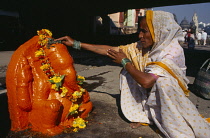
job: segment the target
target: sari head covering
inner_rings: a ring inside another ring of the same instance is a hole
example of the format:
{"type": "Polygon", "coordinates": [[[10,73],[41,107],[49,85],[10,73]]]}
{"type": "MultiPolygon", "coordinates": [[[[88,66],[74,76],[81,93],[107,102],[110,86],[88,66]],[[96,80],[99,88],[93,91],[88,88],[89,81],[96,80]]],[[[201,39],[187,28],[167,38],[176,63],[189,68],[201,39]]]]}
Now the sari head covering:
{"type": "Polygon", "coordinates": [[[148,10],[146,13],[146,21],[151,35],[154,42],[152,48],[149,52],[144,55],[142,55],[142,47],[140,42],[129,44],[125,46],[119,46],[127,56],[132,62],[135,67],[139,70],[144,71],[145,65],[149,62],[155,62],[160,61],[165,58],[167,58],[171,60],[180,67],[183,72],[187,71],[186,70],[184,52],[183,54],[183,49],[178,42],[178,39],[183,36],[181,27],[178,25],[174,19],[174,17],[172,13],[161,11],[154,11],[148,10]]]}
{"type": "Polygon", "coordinates": [[[187,90],[187,83],[189,83],[189,80],[185,77],[186,72],[185,59],[183,49],[179,44],[177,40],[184,36],[183,35],[181,27],[178,25],[174,19],[174,15],[168,12],[160,11],[154,11],[148,10],[146,13],[146,21],[152,37],[154,42],[154,46],[153,44],[151,51],[149,53],[148,57],[152,63],[156,66],[150,66],[150,69],[151,73],[154,73],[161,76],[162,74],[157,73],[156,69],[157,65],[164,69],[172,75],[176,79],[186,95],[189,96],[189,90],[187,90]]]}
{"type": "Polygon", "coordinates": [[[174,15],[168,12],[160,11],[154,11],[148,10],[146,13],[146,21],[151,34],[154,42],[154,44],[149,54],[149,58],[151,58],[151,61],[159,61],[174,49],[178,45],[174,44],[176,40],[177,42],[180,37],[183,37],[182,29],[181,28],[176,22],[174,19],[174,15]],[[167,47],[171,47],[172,49],[171,49],[167,47]]]}

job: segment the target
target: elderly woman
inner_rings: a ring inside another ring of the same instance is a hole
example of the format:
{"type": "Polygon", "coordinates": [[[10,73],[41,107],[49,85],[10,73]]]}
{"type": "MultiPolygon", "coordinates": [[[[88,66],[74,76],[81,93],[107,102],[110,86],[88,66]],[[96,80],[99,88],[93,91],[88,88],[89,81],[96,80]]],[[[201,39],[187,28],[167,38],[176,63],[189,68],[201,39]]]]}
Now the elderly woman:
{"type": "Polygon", "coordinates": [[[67,36],[57,39],[62,41],[65,45],[78,49],[82,48],[100,54],[109,56],[117,63],[121,63],[124,67],[120,74],[121,104],[122,111],[126,118],[132,122],[133,122],[132,127],[137,127],[143,123],[156,125],[165,137],[185,137],[189,138],[200,137],[210,137],[210,127],[207,121],[201,117],[195,106],[193,104],[186,96],[188,96],[189,92],[187,88],[188,80],[186,77],[186,72],[185,59],[182,47],[179,45],[178,40],[182,35],[182,31],[179,25],[174,20],[173,14],[161,11],[152,11],[148,10],[145,17],[141,20],[139,28],[140,28],[139,37],[140,41],[131,44],[114,47],[106,45],[99,45],[82,43],[67,36]]]}

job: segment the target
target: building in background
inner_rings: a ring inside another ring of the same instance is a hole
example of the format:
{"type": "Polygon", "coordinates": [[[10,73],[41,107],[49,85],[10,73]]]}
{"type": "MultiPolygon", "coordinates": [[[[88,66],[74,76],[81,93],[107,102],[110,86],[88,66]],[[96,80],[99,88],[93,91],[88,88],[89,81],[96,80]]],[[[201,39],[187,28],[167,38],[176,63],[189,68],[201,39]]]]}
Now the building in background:
{"type": "Polygon", "coordinates": [[[185,16],[184,18],[181,22],[180,25],[182,29],[183,30],[188,30],[190,27],[190,25],[185,16]]]}
{"type": "Polygon", "coordinates": [[[129,9],[123,12],[119,12],[111,14],[109,14],[106,16],[97,16],[96,19],[96,27],[95,32],[98,33],[106,33],[112,35],[124,35],[129,34],[136,33],[138,28],[138,20],[140,16],[144,16],[147,9],[149,8],[144,8],[146,9],[129,9]]]}

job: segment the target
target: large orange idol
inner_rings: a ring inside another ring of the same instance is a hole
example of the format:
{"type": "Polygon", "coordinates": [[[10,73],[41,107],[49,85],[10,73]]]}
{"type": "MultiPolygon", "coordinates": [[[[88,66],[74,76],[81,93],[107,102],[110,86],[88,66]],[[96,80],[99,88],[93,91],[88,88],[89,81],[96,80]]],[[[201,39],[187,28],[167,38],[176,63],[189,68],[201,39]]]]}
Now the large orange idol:
{"type": "Polygon", "coordinates": [[[74,128],[75,132],[77,129],[86,127],[86,123],[85,119],[90,111],[92,110],[92,104],[88,92],[79,85],[77,79],[77,75],[73,65],[73,60],[66,47],[62,44],[53,41],[51,32],[46,29],[39,30],[37,35],[19,47],[13,54],[7,70],[6,78],[8,101],[11,123],[11,131],[19,131],[31,128],[33,131],[42,132],[43,134],[54,135],[60,134],[65,128],[74,128]]]}

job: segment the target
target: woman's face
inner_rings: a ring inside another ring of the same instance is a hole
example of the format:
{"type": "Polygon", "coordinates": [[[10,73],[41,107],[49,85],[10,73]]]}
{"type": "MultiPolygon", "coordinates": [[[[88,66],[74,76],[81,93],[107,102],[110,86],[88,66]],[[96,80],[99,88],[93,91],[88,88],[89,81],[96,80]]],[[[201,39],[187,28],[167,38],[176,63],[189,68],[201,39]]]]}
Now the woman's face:
{"type": "Polygon", "coordinates": [[[140,23],[139,38],[141,43],[143,47],[143,48],[147,49],[145,48],[150,48],[152,47],[154,43],[150,32],[146,22],[146,18],[142,18],[141,22],[140,23]]]}

